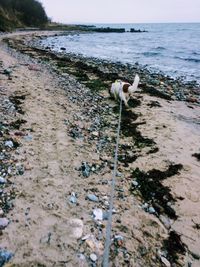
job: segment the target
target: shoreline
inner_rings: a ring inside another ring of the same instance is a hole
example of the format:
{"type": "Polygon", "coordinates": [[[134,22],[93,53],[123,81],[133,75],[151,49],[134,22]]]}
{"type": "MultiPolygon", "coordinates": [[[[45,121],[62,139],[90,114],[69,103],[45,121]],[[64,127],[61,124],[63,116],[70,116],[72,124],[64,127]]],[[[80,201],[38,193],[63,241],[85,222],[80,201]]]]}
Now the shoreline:
{"type": "MultiPolygon", "coordinates": [[[[61,261],[66,262],[66,254],[56,249],[56,237],[72,249],[67,253],[67,259],[73,267],[78,260],[77,255],[82,255],[82,264],[91,264],[90,254],[94,252],[98,256],[97,266],[100,266],[106,221],[98,222],[91,218],[91,212],[96,207],[107,210],[107,201],[109,194],[109,179],[112,169],[112,158],[115,141],[115,134],[118,106],[108,98],[107,87],[116,78],[132,79],[133,68],[127,71],[121,64],[116,67],[112,64],[103,62],[69,57],[65,58],[42,51],[24,46],[21,37],[17,37],[19,41],[15,42],[16,54],[13,49],[3,52],[16,60],[12,68],[13,74],[8,86],[26,96],[22,103],[25,114],[20,116],[27,121],[23,127],[32,137],[30,143],[20,138],[19,156],[24,150],[33,168],[13,180],[18,191],[21,184],[26,192],[18,197],[12,212],[19,220],[17,226],[14,218],[4,232],[1,243],[14,252],[13,265],[22,266],[27,263],[44,263],[48,257],[47,266],[53,263],[62,266],[61,261]],[[66,213],[68,218],[76,218],[80,234],[78,239],[67,232],[65,224],[73,231],[72,222],[66,219],[66,213]],[[29,203],[28,220],[30,235],[26,232],[21,213],[24,203],[29,203]],[[52,236],[48,244],[57,258],[60,252],[60,263],[51,257],[50,252],[43,240],[48,231],[52,236]],[[23,261],[23,249],[27,252],[33,244],[36,246],[33,255],[28,254],[23,261]],[[86,196],[90,193],[99,198],[98,204],[88,201],[86,196]],[[77,204],[69,203],[69,197],[74,191],[77,204]],[[44,205],[51,203],[52,196],[56,200],[51,210],[44,205]],[[13,240],[16,231],[24,235],[13,240]],[[84,177],[85,165],[88,170],[88,177],[84,177]],[[42,231],[38,230],[37,219],[40,223],[42,231]],[[29,236],[34,232],[38,233],[35,238],[29,236]],[[23,244],[20,250],[16,249],[19,243],[23,244]],[[80,239],[85,235],[91,235],[84,240],[80,239]],[[30,239],[26,250],[27,237],[30,239]],[[35,189],[32,193],[29,188],[35,189]],[[53,148],[54,142],[57,148],[53,148]],[[97,237],[101,232],[101,238],[97,237]],[[39,185],[36,180],[40,179],[39,185]],[[65,239],[60,238],[63,234],[65,239]]],[[[135,94],[130,102],[131,109],[127,110],[123,109],[121,139],[119,159],[119,178],[117,185],[115,204],[116,213],[113,223],[113,238],[116,238],[111,250],[112,262],[123,265],[138,266],[162,266],[167,263],[177,267],[192,261],[192,266],[198,266],[200,257],[198,250],[199,246],[198,231],[197,227],[200,223],[198,190],[199,186],[198,175],[199,161],[193,154],[199,154],[197,146],[199,142],[199,104],[173,100],[173,94],[156,89],[162,84],[152,85],[147,74],[140,70],[142,78],[141,87],[142,91],[135,94]],[[122,236],[122,242],[118,242],[117,236],[122,236]],[[153,92],[155,96],[148,96],[153,92]]],[[[34,37],[25,37],[25,43],[34,37]]],[[[8,82],[3,78],[4,87],[8,82]]],[[[175,81],[167,79],[166,83],[175,81]]]]}
{"type": "Polygon", "coordinates": [[[52,64],[56,65],[60,64],[61,71],[65,71],[75,76],[79,81],[87,84],[87,82],[94,83],[93,89],[97,85],[98,87],[98,80],[101,87],[107,88],[111,82],[116,79],[121,79],[126,81],[132,83],[133,79],[134,73],[138,72],[141,79],[140,84],[140,88],[146,93],[170,100],[171,99],[178,100],[200,104],[200,85],[195,81],[186,81],[181,78],[176,79],[164,74],[163,72],[154,72],[139,64],[125,64],[117,62],[113,62],[96,58],[91,58],[71,53],[66,53],[66,51],[56,52],[50,50],[50,47],[42,47],[39,43],[40,39],[46,38],[48,36],[37,37],[37,33],[30,42],[21,43],[11,44],[11,48],[15,44],[20,51],[20,45],[22,48],[22,52],[31,53],[31,49],[37,53],[39,58],[45,62],[45,56],[53,58],[52,64]],[[97,82],[89,76],[91,72],[96,78],[97,82]],[[25,52],[23,48],[27,45],[28,50],[25,52]],[[64,60],[69,65],[65,67],[64,60]]]}

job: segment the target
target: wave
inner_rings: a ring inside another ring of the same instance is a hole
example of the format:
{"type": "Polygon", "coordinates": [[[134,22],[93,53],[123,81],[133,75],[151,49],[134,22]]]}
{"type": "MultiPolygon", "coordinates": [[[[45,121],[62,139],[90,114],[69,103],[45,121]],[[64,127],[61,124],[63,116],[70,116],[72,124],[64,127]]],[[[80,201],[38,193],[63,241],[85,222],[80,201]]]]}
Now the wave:
{"type": "Polygon", "coordinates": [[[191,55],[194,55],[197,56],[195,55],[199,56],[200,54],[200,53],[195,51],[191,53],[193,54],[191,55]]]}
{"type": "Polygon", "coordinates": [[[160,55],[160,53],[158,52],[154,52],[150,51],[152,52],[148,51],[150,52],[144,52],[141,54],[148,57],[152,57],[160,55]]]}
{"type": "Polygon", "coordinates": [[[200,63],[200,59],[194,58],[185,58],[176,56],[176,57],[173,58],[177,59],[190,62],[199,63],[200,63]]]}
{"type": "Polygon", "coordinates": [[[161,46],[159,46],[154,49],[161,51],[166,50],[166,48],[161,46]]]}

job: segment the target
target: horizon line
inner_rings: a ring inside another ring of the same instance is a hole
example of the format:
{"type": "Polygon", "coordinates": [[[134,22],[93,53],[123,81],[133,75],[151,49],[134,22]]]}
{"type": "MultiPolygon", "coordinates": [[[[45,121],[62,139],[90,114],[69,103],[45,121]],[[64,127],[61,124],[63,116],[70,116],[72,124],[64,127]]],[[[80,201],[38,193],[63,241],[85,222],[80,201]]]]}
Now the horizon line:
{"type": "Polygon", "coordinates": [[[52,23],[70,24],[83,24],[85,25],[90,24],[88,25],[93,24],[192,24],[196,23],[194,24],[200,23],[200,21],[188,22],[172,22],[174,21],[170,22],[62,22],[52,21],[52,23]]]}

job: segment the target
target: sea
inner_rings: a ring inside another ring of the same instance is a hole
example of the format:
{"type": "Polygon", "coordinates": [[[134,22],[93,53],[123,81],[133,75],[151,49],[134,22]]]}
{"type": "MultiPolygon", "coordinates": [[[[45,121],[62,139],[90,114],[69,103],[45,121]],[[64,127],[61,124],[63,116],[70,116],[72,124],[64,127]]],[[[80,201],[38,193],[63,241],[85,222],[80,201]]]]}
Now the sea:
{"type": "Polygon", "coordinates": [[[95,24],[96,27],[126,28],[126,33],[94,33],[74,34],[74,33],[63,36],[50,37],[42,41],[42,46],[50,46],[55,51],[60,51],[61,46],[62,47],[66,48],[66,53],[72,53],[81,55],[85,57],[92,57],[110,61],[133,64],[137,63],[154,72],[161,72],[174,78],[179,78],[188,81],[195,81],[200,83],[200,23],[154,23],[149,24],[95,24]],[[131,28],[143,30],[148,32],[133,33],[129,32],[131,28]]]}

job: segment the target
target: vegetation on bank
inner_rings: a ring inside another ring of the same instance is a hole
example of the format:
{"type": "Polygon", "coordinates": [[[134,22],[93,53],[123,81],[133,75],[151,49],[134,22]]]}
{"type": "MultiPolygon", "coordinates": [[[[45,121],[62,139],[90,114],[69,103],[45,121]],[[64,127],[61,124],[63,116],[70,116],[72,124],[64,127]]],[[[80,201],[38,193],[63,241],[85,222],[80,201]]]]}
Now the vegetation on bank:
{"type": "MultiPolygon", "coordinates": [[[[73,31],[81,31],[106,33],[111,32],[115,32],[122,33],[126,32],[125,28],[96,27],[93,25],[80,25],[66,24],[51,22],[48,17],[43,6],[42,5],[39,0],[0,0],[0,31],[11,31],[19,28],[24,30],[32,28],[37,28],[45,30],[73,31]]],[[[144,31],[132,29],[130,32],[142,32],[144,31]]]]}
{"type": "Polygon", "coordinates": [[[43,26],[48,22],[48,18],[44,9],[42,5],[39,1],[35,0],[0,0],[0,31],[9,31],[19,27],[39,27],[43,26]]]}

